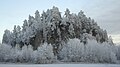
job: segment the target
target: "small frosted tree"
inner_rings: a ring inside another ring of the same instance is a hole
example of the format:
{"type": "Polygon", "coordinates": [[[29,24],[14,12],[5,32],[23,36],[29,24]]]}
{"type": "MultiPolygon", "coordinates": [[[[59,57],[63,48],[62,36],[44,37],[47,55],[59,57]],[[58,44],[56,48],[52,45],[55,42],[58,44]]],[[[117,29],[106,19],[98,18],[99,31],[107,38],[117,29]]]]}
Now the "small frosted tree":
{"type": "Polygon", "coordinates": [[[110,45],[114,45],[113,40],[111,36],[109,36],[108,41],[108,42],[110,45]]]}
{"type": "Polygon", "coordinates": [[[34,56],[35,58],[34,59],[35,63],[41,63],[45,64],[46,63],[50,63],[54,62],[56,58],[55,57],[53,52],[53,48],[51,44],[44,43],[44,44],[39,47],[38,47],[37,51],[34,51],[34,56]]]}
{"type": "Polygon", "coordinates": [[[11,47],[12,49],[11,45],[4,44],[0,44],[0,60],[1,62],[5,62],[10,61],[11,53],[11,47]]]}

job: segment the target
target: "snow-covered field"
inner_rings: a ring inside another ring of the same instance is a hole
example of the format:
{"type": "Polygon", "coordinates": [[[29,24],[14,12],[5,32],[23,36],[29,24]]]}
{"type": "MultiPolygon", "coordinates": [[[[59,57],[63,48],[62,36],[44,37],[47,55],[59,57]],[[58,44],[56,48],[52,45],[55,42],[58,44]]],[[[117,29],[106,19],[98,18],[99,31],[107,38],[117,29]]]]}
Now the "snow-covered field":
{"type": "Polygon", "coordinates": [[[120,64],[0,64],[0,67],[120,67],[120,64]]]}

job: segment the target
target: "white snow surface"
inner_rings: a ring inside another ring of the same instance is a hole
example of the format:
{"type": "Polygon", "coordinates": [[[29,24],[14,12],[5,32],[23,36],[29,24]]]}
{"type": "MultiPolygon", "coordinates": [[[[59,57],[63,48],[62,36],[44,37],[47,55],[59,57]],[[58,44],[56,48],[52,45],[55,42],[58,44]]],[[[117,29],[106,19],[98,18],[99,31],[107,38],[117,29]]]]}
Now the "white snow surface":
{"type": "Polygon", "coordinates": [[[120,64],[0,64],[0,67],[120,67],[120,64]]]}

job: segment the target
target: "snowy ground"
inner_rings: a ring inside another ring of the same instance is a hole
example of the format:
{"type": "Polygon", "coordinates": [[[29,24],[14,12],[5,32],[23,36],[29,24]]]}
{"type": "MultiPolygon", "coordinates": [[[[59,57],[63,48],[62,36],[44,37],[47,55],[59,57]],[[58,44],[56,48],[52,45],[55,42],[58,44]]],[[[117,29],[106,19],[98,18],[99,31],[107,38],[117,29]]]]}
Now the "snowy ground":
{"type": "Polygon", "coordinates": [[[120,67],[120,64],[0,64],[0,67],[120,67]]]}

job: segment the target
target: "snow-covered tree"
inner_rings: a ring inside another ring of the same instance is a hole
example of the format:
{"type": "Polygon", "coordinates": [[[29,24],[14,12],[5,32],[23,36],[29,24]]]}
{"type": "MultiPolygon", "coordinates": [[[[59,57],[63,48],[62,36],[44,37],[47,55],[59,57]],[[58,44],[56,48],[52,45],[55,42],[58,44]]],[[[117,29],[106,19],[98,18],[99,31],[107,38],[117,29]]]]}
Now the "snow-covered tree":
{"type": "Polygon", "coordinates": [[[28,26],[28,23],[26,19],[22,22],[24,22],[22,27],[22,31],[24,31],[25,32],[28,26]]]}
{"type": "Polygon", "coordinates": [[[34,51],[34,56],[35,58],[34,59],[35,63],[43,63],[41,64],[49,63],[53,63],[55,60],[56,59],[53,52],[53,48],[51,44],[44,43],[44,44],[39,47],[38,47],[37,51],[34,51]]]}
{"type": "Polygon", "coordinates": [[[17,29],[17,35],[16,39],[17,37],[16,42],[17,44],[21,44],[19,43],[22,41],[21,36],[22,38],[21,33],[21,28],[18,24],[17,29]]]}
{"type": "Polygon", "coordinates": [[[36,10],[35,15],[35,20],[39,22],[40,21],[41,21],[39,12],[40,11],[36,10]]]}
{"type": "Polygon", "coordinates": [[[0,44],[0,61],[2,62],[6,61],[4,62],[9,61],[10,61],[11,49],[11,45],[4,44],[0,44]]]}
{"type": "Polygon", "coordinates": [[[4,33],[2,43],[11,44],[12,43],[11,39],[12,41],[11,37],[12,39],[11,32],[9,30],[5,30],[4,33]]]}
{"type": "Polygon", "coordinates": [[[120,60],[120,45],[118,45],[117,48],[117,59],[120,60]]]}
{"type": "Polygon", "coordinates": [[[113,40],[111,36],[109,36],[108,41],[108,42],[110,45],[114,45],[113,40]]]}
{"type": "Polygon", "coordinates": [[[25,44],[24,46],[23,46],[21,51],[22,55],[21,61],[24,62],[32,62],[33,60],[32,58],[33,54],[32,56],[33,50],[33,49],[31,45],[26,46],[25,44]]]}
{"type": "Polygon", "coordinates": [[[65,12],[65,16],[68,17],[70,16],[70,12],[68,8],[67,8],[65,12]]]}
{"type": "Polygon", "coordinates": [[[83,43],[80,42],[80,40],[75,38],[76,39],[71,39],[66,43],[68,44],[65,44],[59,54],[59,56],[60,58],[58,59],[62,59],[64,61],[74,62],[78,62],[82,60],[83,55],[84,51],[84,47],[83,43]]]}

